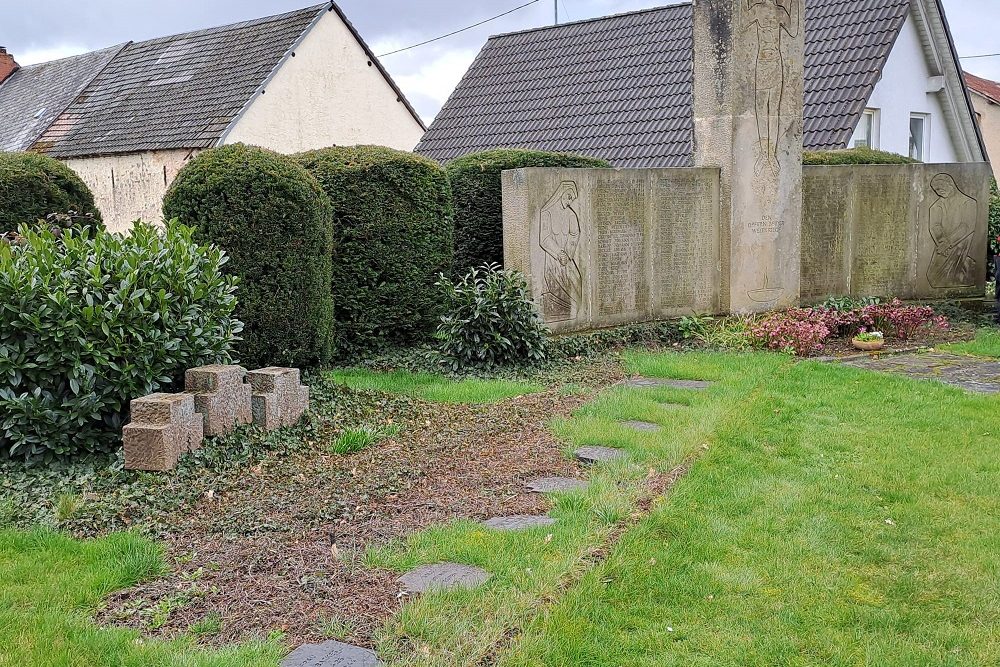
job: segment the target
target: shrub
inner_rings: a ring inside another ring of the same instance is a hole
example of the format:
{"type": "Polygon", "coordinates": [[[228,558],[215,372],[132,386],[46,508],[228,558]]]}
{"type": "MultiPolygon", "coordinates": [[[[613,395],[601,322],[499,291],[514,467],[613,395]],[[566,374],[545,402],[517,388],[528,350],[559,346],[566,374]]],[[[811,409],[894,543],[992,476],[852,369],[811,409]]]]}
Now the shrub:
{"type": "Polygon", "coordinates": [[[440,354],[453,370],[475,367],[492,368],[541,361],[546,357],[547,332],[528,293],[527,281],[519,272],[503,270],[497,263],[472,270],[454,284],[442,274],[438,283],[447,306],[447,313],[441,320],[437,334],[440,354]]]}
{"type": "Polygon", "coordinates": [[[238,317],[247,323],[242,342],[238,346],[239,357],[245,365],[313,367],[330,361],[332,340],[333,308],[331,289],[331,208],[317,181],[292,159],[260,148],[237,144],[204,151],[180,171],[164,200],[164,214],[194,228],[196,240],[217,244],[231,256],[226,272],[240,278],[238,317]]]}
{"type": "Polygon", "coordinates": [[[170,388],[189,367],[230,361],[230,349],[242,327],[233,315],[236,304],[234,279],[221,274],[226,257],[220,249],[194,244],[191,229],[170,222],[165,232],[140,222],[126,238],[103,231],[71,230],[58,239],[50,230],[35,230],[22,225],[17,243],[0,242],[0,453],[28,460],[48,459],[81,453],[110,451],[120,443],[120,433],[131,399],[170,388]]]}
{"type": "MultiPolygon", "coordinates": [[[[991,196],[989,210],[989,228],[990,248],[994,255],[1000,254],[1000,190],[995,179],[991,183],[991,196]]],[[[990,268],[991,274],[994,268],[990,268]]]]}
{"type": "Polygon", "coordinates": [[[767,316],[755,323],[751,330],[754,338],[763,348],[792,353],[803,357],[807,357],[822,350],[825,342],[831,334],[831,330],[820,320],[802,319],[792,312],[779,312],[767,316]]]}
{"type": "Polygon", "coordinates": [[[505,170],[531,167],[598,168],[611,167],[607,161],[577,155],[520,149],[498,149],[471,154],[450,162],[446,167],[452,188],[455,213],[455,251],[454,274],[460,276],[470,269],[492,263],[503,264],[502,209],[501,173],[505,170]]]}
{"type": "Polygon", "coordinates": [[[60,161],[35,153],[0,153],[0,234],[14,231],[22,224],[33,224],[55,213],[73,213],[88,217],[90,227],[102,227],[101,218],[90,190],[72,170],[60,161]]]}
{"type": "Polygon", "coordinates": [[[803,164],[808,165],[867,165],[890,164],[913,164],[919,161],[899,154],[862,147],[845,150],[817,151],[805,151],[803,158],[803,164]]]}
{"type": "Polygon", "coordinates": [[[338,355],[343,358],[419,343],[430,335],[442,311],[436,286],[437,275],[451,265],[453,249],[453,224],[447,175],[437,163],[412,154],[375,146],[329,148],[299,155],[297,160],[316,177],[332,202],[334,214],[334,243],[333,284],[338,355]]]}

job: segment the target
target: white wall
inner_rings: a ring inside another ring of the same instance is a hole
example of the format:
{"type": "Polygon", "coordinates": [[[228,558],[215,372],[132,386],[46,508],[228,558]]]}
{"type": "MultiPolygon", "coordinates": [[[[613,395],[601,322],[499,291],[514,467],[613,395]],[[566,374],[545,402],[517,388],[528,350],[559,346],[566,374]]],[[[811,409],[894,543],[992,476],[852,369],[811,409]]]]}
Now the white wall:
{"type": "Polygon", "coordinates": [[[288,58],[267,86],[264,94],[259,94],[224,140],[226,144],[241,142],[267,147],[285,154],[336,145],[376,144],[407,151],[413,150],[424,131],[373,63],[336,12],[329,10],[295,50],[295,57],[288,58]]]}
{"type": "Polygon", "coordinates": [[[77,173],[92,191],[106,226],[112,231],[125,232],[131,229],[133,222],[139,219],[156,224],[162,223],[162,200],[170,184],[192,155],[192,150],[167,150],[160,151],[66,160],[66,164],[77,173]]]}
{"type": "Polygon", "coordinates": [[[929,114],[929,149],[924,161],[938,163],[958,162],[958,156],[949,129],[946,124],[943,108],[936,93],[927,93],[929,80],[934,74],[928,65],[927,58],[911,15],[905,23],[868,104],[869,108],[879,109],[878,120],[879,128],[877,133],[879,149],[905,155],[909,155],[909,130],[911,113],[929,114]]]}

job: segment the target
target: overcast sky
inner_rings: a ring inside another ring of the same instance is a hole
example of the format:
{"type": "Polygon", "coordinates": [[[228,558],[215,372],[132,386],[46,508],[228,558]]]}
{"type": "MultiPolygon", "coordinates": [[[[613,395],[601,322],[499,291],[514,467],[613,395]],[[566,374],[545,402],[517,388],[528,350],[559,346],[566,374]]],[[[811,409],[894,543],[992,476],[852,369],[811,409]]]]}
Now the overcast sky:
{"type": "MultiPolygon", "coordinates": [[[[0,41],[23,65],[41,62],[117,44],[251,19],[320,3],[313,0],[1,0],[5,10],[0,28],[0,41]]],[[[553,0],[543,0],[505,17],[450,38],[382,59],[385,65],[427,122],[431,120],[457,83],[489,35],[553,23],[553,0]]],[[[527,0],[342,0],[338,2],[378,55],[450,32],[524,4],[527,0]]],[[[1000,18],[996,12],[998,0],[944,0],[960,56],[1000,52],[1000,18]]],[[[669,0],[559,0],[561,18],[569,21],[673,3],[669,0]]],[[[1000,81],[1000,57],[963,61],[968,71],[1000,81]]]]}

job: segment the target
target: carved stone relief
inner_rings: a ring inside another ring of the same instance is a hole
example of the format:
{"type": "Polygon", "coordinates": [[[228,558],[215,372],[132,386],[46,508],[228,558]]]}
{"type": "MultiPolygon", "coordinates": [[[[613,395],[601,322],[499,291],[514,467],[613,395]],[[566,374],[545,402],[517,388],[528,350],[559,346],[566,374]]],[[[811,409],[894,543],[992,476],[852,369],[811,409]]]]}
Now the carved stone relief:
{"type": "Polygon", "coordinates": [[[573,321],[577,318],[583,291],[584,279],[578,256],[582,232],[577,205],[579,198],[579,188],[577,182],[568,180],[561,183],[558,189],[541,209],[539,223],[539,246],[544,253],[542,312],[546,321],[553,322],[573,321]]]}
{"type": "Polygon", "coordinates": [[[934,250],[926,276],[929,284],[936,289],[975,286],[978,266],[974,251],[974,245],[979,205],[977,200],[963,192],[950,174],[938,173],[929,182],[935,198],[930,205],[927,223],[930,236],[934,244],[934,250]]]}

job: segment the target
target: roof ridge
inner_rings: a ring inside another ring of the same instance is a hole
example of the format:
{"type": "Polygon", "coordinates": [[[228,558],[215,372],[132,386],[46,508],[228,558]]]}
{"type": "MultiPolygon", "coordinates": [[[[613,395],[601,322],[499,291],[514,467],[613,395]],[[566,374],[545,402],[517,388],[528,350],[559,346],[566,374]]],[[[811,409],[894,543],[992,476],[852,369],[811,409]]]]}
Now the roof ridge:
{"type": "Polygon", "coordinates": [[[20,66],[19,70],[28,70],[39,67],[63,62],[101,53],[114,50],[119,50],[132,42],[126,41],[120,43],[67,56],[51,60],[20,66]]]}
{"type": "Polygon", "coordinates": [[[327,10],[332,3],[328,1],[323,3],[268,16],[215,26],[151,38],[131,43],[135,45],[143,45],[164,40],[170,40],[182,38],[193,38],[230,30],[235,30],[264,24],[273,21],[283,20],[296,15],[310,13],[317,13],[327,10]]]}
{"type": "Polygon", "coordinates": [[[584,24],[614,19],[648,13],[652,13],[685,6],[693,6],[691,0],[687,0],[671,4],[648,8],[595,17],[553,25],[541,26],[515,31],[494,34],[489,37],[490,40],[498,38],[525,34],[568,27],[572,27],[584,24]]]}

